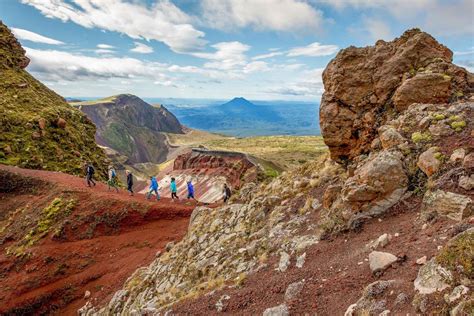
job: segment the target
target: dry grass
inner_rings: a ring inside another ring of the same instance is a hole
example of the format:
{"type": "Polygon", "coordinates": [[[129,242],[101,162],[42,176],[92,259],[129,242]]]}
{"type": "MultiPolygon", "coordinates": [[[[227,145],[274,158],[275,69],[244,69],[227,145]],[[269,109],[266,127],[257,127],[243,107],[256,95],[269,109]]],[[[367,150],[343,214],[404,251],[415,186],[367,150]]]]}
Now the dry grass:
{"type": "Polygon", "coordinates": [[[206,142],[227,139],[228,137],[217,134],[207,132],[199,130],[190,129],[184,134],[163,133],[168,137],[170,144],[177,146],[197,146],[202,145],[206,142]]]}
{"type": "Polygon", "coordinates": [[[263,136],[259,137],[239,138],[226,138],[208,141],[202,144],[210,149],[236,151],[247,153],[262,159],[274,162],[284,169],[288,169],[302,164],[308,161],[310,161],[327,152],[327,148],[324,143],[322,137],[318,136],[263,136]]]}

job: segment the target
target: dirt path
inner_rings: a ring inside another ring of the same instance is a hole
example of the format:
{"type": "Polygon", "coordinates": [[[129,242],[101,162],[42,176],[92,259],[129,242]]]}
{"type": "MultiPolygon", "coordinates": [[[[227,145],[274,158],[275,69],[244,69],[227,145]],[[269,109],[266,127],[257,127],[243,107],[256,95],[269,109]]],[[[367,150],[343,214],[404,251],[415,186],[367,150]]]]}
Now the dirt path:
{"type": "MultiPolygon", "coordinates": [[[[91,294],[89,299],[96,304],[104,303],[109,300],[115,291],[121,288],[124,282],[138,267],[147,265],[155,258],[158,251],[162,251],[168,242],[180,240],[187,230],[188,219],[196,204],[186,201],[174,202],[168,198],[147,201],[142,193],[131,197],[123,188],[118,192],[108,191],[105,184],[99,182],[96,187],[90,188],[86,186],[84,179],[61,173],[23,169],[0,165],[0,172],[13,173],[22,178],[40,180],[44,187],[33,193],[26,190],[0,194],[0,228],[15,209],[30,208],[48,203],[55,195],[65,195],[78,201],[66,225],[66,240],[57,241],[48,236],[29,248],[29,258],[25,261],[6,254],[6,249],[16,243],[14,232],[7,238],[2,237],[0,248],[0,313],[27,314],[55,313],[62,315],[76,315],[76,310],[85,304],[84,295],[88,290],[91,294]],[[103,223],[96,224],[97,218],[110,218],[114,216],[118,219],[111,230],[103,223]],[[84,231],[94,227],[93,233],[84,239],[84,231]]],[[[25,235],[31,227],[11,228],[20,236],[25,235]]],[[[22,217],[13,222],[24,222],[22,217]]],[[[30,218],[38,214],[31,211],[30,218]]],[[[38,219],[32,218],[32,224],[38,219]]]]}

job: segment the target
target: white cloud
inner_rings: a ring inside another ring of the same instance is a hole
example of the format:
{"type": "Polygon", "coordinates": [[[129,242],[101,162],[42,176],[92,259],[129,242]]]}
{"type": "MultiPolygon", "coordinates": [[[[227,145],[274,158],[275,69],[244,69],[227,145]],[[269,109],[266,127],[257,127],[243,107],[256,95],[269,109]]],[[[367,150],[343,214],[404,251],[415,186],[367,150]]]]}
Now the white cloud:
{"type": "Polygon", "coordinates": [[[326,56],[334,54],[338,49],[338,46],[334,45],[322,45],[317,42],[313,43],[303,47],[296,47],[289,50],[287,56],[291,57],[300,56],[309,56],[313,57],[322,56],[326,56]]]}
{"type": "Polygon", "coordinates": [[[280,68],[284,70],[294,71],[299,70],[305,67],[306,66],[305,64],[297,63],[295,64],[288,64],[280,65],[280,68]]]}
{"type": "Polygon", "coordinates": [[[53,50],[39,50],[25,47],[28,56],[31,60],[28,69],[42,79],[50,81],[73,81],[83,79],[133,78],[138,77],[156,78],[162,73],[165,68],[163,64],[155,63],[146,63],[137,59],[126,57],[93,57],[61,51],[53,50]]]}
{"type": "Polygon", "coordinates": [[[363,22],[363,26],[365,31],[369,34],[372,39],[376,41],[380,39],[387,40],[393,39],[393,35],[389,26],[383,21],[378,19],[372,18],[366,18],[363,22]]]}
{"type": "Polygon", "coordinates": [[[380,16],[387,13],[406,25],[415,26],[419,26],[429,32],[440,35],[474,34],[474,29],[473,25],[474,17],[474,2],[471,0],[404,0],[394,0],[390,1],[382,0],[313,0],[313,2],[326,4],[341,10],[347,7],[352,7],[360,10],[369,9],[373,9],[374,17],[380,20],[380,16]]]}
{"type": "Polygon", "coordinates": [[[290,48],[289,50],[285,51],[275,51],[269,50],[269,53],[259,55],[252,57],[252,60],[257,60],[266,59],[278,56],[286,55],[288,57],[306,56],[313,57],[326,56],[334,54],[339,48],[335,45],[322,45],[317,42],[312,43],[306,46],[290,48]]]}
{"type": "Polygon", "coordinates": [[[472,47],[472,48],[466,51],[454,51],[454,55],[457,56],[469,55],[474,54],[474,47],[472,47]]]}
{"type": "Polygon", "coordinates": [[[93,51],[98,54],[113,54],[116,52],[110,49],[97,49],[93,51]]]}
{"type": "Polygon", "coordinates": [[[153,48],[145,44],[138,42],[134,42],[135,46],[134,48],[130,50],[130,51],[143,54],[148,54],[153,52],[153,48]]]}
{"type": "Polygon", "coordinates": [[[11,30],[16,37],[21,40],[32,41],[32,42],[48,44],[53,45],[60,45],[65,43],[48,37],[46,37],[41,35],[24,29],[16,28],[11,28],[11,30]]]}
{"type": "Polygon", "coordinates": [[[232,70],[238,67],[242,67],[247,64],[246,59],[245,52],[249,50],[251,46],[235,41],[233,42],[222,42],[212,45],[212,46],[216,51],[212,53],[203,52],[201,53],[192,53],[193,56],[206,59],[213,60],[204,64],[204,67],[222,70],[232,70]]]}
{"type": "Polygon", "coordinates": [[[32,6],[39,10],[42,14],[49,18],[59,19],[64,22],[70,21],[87,28],[95,28],[122,33],[134,39],[156,40],[165,43],[174,51],[180,53],[197,50],[205,44],[204,33],[196,29],[190,24],[191,18],[168,0],[160,0],[149,7],[136,1],[131,2],[123,0],[75,0],[74,4],[61,0],[20,0],[24,3],[32,6]]]}
{"type": "Polygon", "coordinates": [[[426,16],[422,25],[429,31],[438,34],[446,36],[450,36],[463,34],[474,35],[474,2],[471,0],[456,0],[454,1],[438,2],[430,8],[427,8],[426,16]]]}
{"type": "Polygon", "coordinates": [[[157,85],[167,87],[171,87],[178,88],[178,84],[177,86],[176,83],[171,80],[166,80],[164,81],[155,81],[154,84],[157,85]]]}
{"type": "Polygon", "coordinates": [[[288,31],[308,30],[313,31],[319,29],[323,19],[323,15],[321,11],[316,9],[305,1],[297,0],[204,0],[201,5],[203,18],[204,22],[211,27],[219,29],[229,30],[233,28],[237,28],[250,27],[261,30],[288,31]]]}
{"type": "Polygon", "coordinates": [[[111,45],[105,44],[99,44],[98,43],[97,48],[102,49],[114,49],[115,47],[111,45]]]}
{"type": "Polygon", "coordinates": [[[254,60],[256,60],[265,59],[277,56],[284,55],[284,52],[280,52],[274,51],[276,52],[271,52],[266,54],[258,55],[251,58],[254,60]]]}
{"type": "Polygon", "coordinates": [[[401,17],[406,17],[417,13],[418,11],[423,10],[432,5],[436,3],[439,0],[393,0],[389,1],[383,0],[318,0],[317,2],[321,3],[325,3],[334,7],[339,10],[343,9],[347,7],[353,7],[359,9],[364,9],[371,8],[382,9],[396,16],[401,17]]]}
{"type": "Polygon", "coordinates": [[[288,96],[299,96],[320,97],[324,91],[322,80],[322,76],[323,68],[319,68],[303,72],[303,75],[301,79],[293,82],[285,83],[285,85],[280,86],[271,88],[266,91],[267,93],[288,96]]]}
{"type": "Polygon", "coordinates": [[[243,72],[246,73],[262,72],[269,71],[270,69],[268,63],[261,61],[255,61],[249,63],[243,68],[243,72]]]}

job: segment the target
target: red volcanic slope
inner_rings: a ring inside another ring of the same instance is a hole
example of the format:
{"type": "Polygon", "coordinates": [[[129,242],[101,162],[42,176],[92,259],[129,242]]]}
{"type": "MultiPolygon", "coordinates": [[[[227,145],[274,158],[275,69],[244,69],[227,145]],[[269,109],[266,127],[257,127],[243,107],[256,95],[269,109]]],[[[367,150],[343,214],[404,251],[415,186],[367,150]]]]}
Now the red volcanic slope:
{"type": "Polygon", "coordinates": [[[140,193],[131,198],[122,188],[119,193],[107,191],[107,186],[100,182],[95,188],[88,188],[83,179],[61,173],[22,169],[0,165],[0,280],[2,285],[0,291],[0,313],[45,313],[58,312],[63,315],[75,315],[78,308],[85,304],[84,293],[90,290],[92,301],[96,303],[108,301],[114,292],[122,287],[123,283],[138,267],[147,265],[155,258],[157,251],[162,250],[168,242],[180,240],[186,232],[189,217],[195,205],[189,202],[175,203],[166,198],[158,202],[146,200],[140,193]],[[22,258],[6,254],[7,248],[17,246],[27,233],[37,224],[43,208],[49,205],[57,197],[76,200],[75,206],[69,216],[59,223],[64,230],[60,239],[54,238],[52,232],[25,251],[28,255],[22,258]]]}

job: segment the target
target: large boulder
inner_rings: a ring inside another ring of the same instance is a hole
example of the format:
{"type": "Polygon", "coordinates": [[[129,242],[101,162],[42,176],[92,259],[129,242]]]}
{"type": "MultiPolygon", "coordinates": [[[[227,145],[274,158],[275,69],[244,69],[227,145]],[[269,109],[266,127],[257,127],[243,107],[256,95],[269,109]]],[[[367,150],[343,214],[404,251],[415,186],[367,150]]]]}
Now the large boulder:
{"type": "Polygon", "coordinates": [[[320,111],[320,122],[323,137],[331,152],[331,157],[337,161],[342,162],[369,151],[371,142],[377,135],[377,129],[385,123],[390,115],[404,110],[412,103],[431,103],[436,104],[449,102],[461,98],[470,90],[469,83],[473,83],[472,75],[465,70],[452,64],[452,52],[428,34],[417,29],[407,31],[400,37],[390,42],[380,40],[373,46],[361,48],[351,47],[340,51],[323,72],[325,92],[322,99],[320,111]]]}
{"type": "Polygon", "coordinates": [[[342,184],[340,194],[335,195],[333,203],[324,203],[326,206],[323,212],[320,227],[322,230],[321,238],[327,233],[334,232],[342,229],[354,227],[361,220],[383,214],[400,200],[406,191],[408,183],[408,177],[402,162],[403,156],[400,152],[391,150],[384,150],[373,154],[359,163],[354,172],[353,176],[349,178],[342,184]]]}

